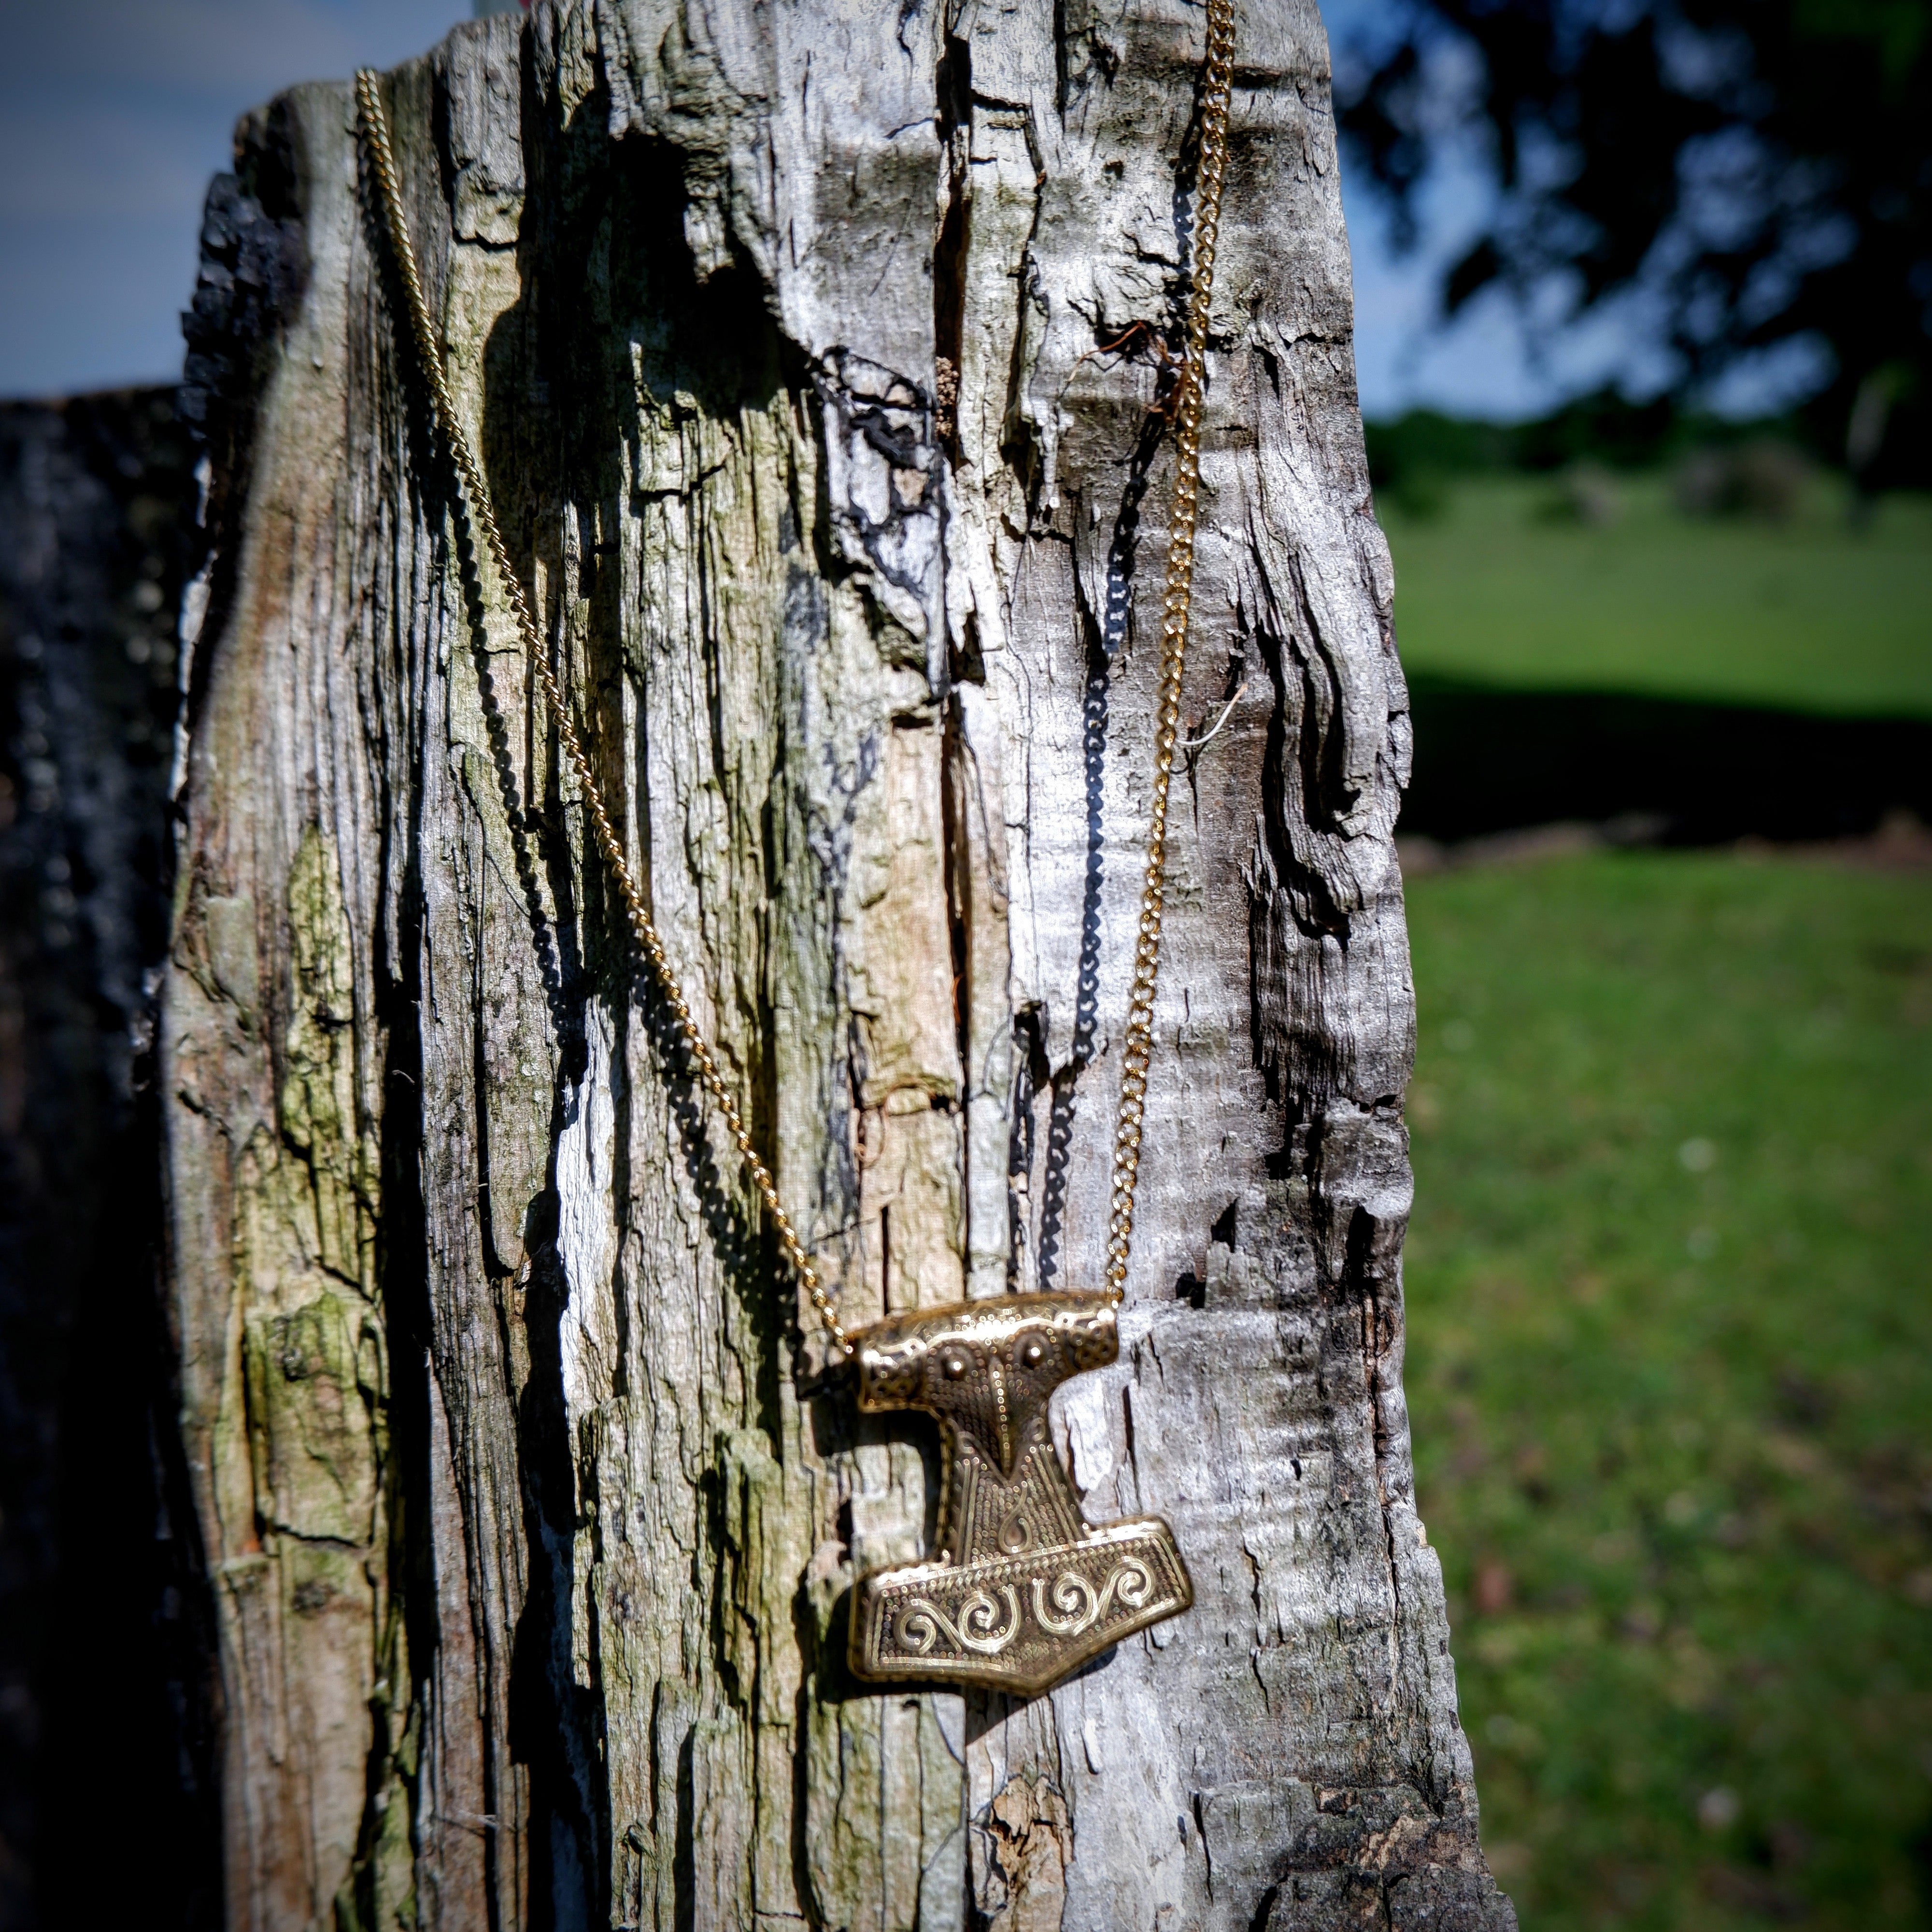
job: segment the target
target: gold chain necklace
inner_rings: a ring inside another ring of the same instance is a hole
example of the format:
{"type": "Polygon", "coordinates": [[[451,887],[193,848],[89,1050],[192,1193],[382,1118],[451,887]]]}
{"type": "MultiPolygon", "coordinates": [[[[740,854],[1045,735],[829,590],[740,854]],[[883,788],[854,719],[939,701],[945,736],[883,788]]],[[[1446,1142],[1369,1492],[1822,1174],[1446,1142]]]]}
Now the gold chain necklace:
{"type": "Polygon", "coordinates": [[[856,1586],[850,1661],[862,1678],[953,1682],[1031,1695],[1126,1636],[1190,1606],[1192,1586],[1167,1522],[1155,1516],[1090,1526],[1050,1441],[1047,1398],[1063,1379],[1118,1359],[1117,1311],[1124,1295],[1131,1246],[1160,959],[1169,788],[1179,733],[1198,515],[1202,381],[1224,174],[1234,38],[1233,0],[1208,0],[1192,265],[1183,356],[1173,401],[1177,468],[1162,619],[1153,800],[1115,1132],[1104,1292],[1009,1295],[893,1316],[854,1334],[842,1325],[668,958],[624,850],[497,522],[488,488],[452,397],[407,224],[377,74],[365,68],[356,76],[362,123],[435,424],[461,482],[459,505],[482,534],[620,896],[632,939],[657,980],[687,1054],[734,1140],[790,1265],[839,1353],[856,1361],[861,1409],[921,1408],[940,1420],[944,1468],[936,1555],[925,1563],[872,1572],[856,1586]]]}

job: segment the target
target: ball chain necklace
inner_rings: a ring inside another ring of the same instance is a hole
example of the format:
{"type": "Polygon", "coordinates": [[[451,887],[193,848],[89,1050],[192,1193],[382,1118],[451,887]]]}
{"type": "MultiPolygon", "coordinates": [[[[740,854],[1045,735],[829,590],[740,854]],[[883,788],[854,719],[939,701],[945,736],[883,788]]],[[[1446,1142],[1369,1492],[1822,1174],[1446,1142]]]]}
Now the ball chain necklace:
{"type": "Polygon", "coordinates": [[[850,1625],[850,1665],[860,1678],[971,1684],[1028,1696],[1042,1690],[1126,1636],[1190,1607],[1192,1587],[1168,1523],[1156,1516],[1090,1526],[1049,1438],[1048,1397],[1068,1376],[1114,1362],[1131,1246],[1159,967],[1170,782],[1178,740],[1198,512],[1203,371],[1227,144],[1234,42],[1234,0],[1208,0],[1192,262],[1184,351],[1171,403],[1178,459],[1162,612],[1152,806],[1114,1142],[1104,1290],[1006,1295],[893,1315],[855,1332],[844,1327],[676,976],[640,890],[500,529],[484,478],[456,410],[409,232],[377,76],[365,68],[356,81],[362,127],[436,427],[460,483],[458,510],[482,532],[620,901],[632,942],[656,979],[686,1053],[733,1138],[790,1266],[838,1354],[856,1364],[858,1407],[868,1412],[916,1408],[938,1418],[944,1463],[935,1553],[925,1562],[872,1571],[856,1583],[850,1625]]]}

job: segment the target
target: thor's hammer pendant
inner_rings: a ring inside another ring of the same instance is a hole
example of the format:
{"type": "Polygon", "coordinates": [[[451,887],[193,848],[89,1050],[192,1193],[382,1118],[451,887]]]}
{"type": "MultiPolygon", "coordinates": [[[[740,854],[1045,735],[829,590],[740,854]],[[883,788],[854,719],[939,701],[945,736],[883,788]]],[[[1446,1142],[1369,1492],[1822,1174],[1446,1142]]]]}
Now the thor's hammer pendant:
{"type": "Polygon", "coordinates": [[[849,1653],[852,1670],[865,1680],[938,1679],[1028,1695],[1039,1693],[1122,1638],[1190,1607],[1192,1586],[1167,1522],[1154,1516],[1090,1526],[1049,1437],[1048,1397],[1069,1376],[1114,1363],[1119,1348],[1114,1308],[1105,1294],[1051,1293],[999,1298],[893,1316],[854,1336],[862,1412],[922,1408],[940,1421],[944,1469],[935,1555],[929,1562],[868,1574],[855,1589],[849,1653]]]}

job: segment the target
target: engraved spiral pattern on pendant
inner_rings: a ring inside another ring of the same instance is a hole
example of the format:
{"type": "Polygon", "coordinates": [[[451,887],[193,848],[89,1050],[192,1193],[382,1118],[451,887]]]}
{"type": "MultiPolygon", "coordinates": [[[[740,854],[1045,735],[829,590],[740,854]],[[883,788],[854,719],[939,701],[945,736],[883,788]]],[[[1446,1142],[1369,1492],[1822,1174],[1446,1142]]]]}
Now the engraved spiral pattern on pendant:
{"type": "Polygon", "coordinates": [[[1024,1496],[1001,1522],[997,1535],[998,1546],[1007,1556],[1017,1556],[1026,1550],[1033,1540],[1033,1532],[1028,1513],[1029,1504],[1024,1496]]]}
{"type": "Polygon", "coordinates": [[[1004,1628],[1000,1624],[1000,1606],[987,1591],[976,1591],[965,1600],[957,1624],[928,1598],[914,1598],[899,1611],[896,1620],[896,1632],[900,1645],[913,1656],[929,1655],[942,1634],[958,1649],[987,1656],[998,1655],[1006,1648],[1021,1629],[1022,1611],[1017,1589],[1010,1584],[1000,1586],[1000,1594],[1005,1600],[1006,1621],[1004,1628]]]}
{"type": "Polygon", "coordinates": [[[1089,1580],[1076,1570],[1064,1570],[1049,1586],[1044,1578],[1035,1577],[1030,1581],[1034,1619],[1048,1634],[1064,1637],[1078,1636],[1107,1616],[1117,1600],[1122,1609],[1136,1610],[1145,1604],[1154,1583],[1150,1570],[1138,1558],[1124,1556],[1096,1594],[1089,1580]]]}

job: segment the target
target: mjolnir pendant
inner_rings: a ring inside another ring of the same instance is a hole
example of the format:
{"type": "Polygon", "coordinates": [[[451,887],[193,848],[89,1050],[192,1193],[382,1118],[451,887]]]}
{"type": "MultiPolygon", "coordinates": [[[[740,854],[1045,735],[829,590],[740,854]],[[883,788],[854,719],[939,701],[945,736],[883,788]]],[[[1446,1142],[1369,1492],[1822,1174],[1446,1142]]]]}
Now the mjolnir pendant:
{"type": "Polygon", "coordinates": [[[1030,1696],[1122,1639],[1191,1606],[1192,1584],[1168,1522],[1156,1516],[1090,1526],[1052,1443],[1046,1414],[1051,1391],[1070,1376],[1114,1362],[1119,1348],[1114,1306],[1106,1294],[1060,1292],[1003,1297],[894,1316],[853,1335],[862,1412],[922,1408],[940,1421],[944,1468],[934,1558],[920,1564],[874,1571],[860,1579],[854,1593],[849,1658],[855,1675],[866,1680],[936,1679],[1030,1696]]]}

